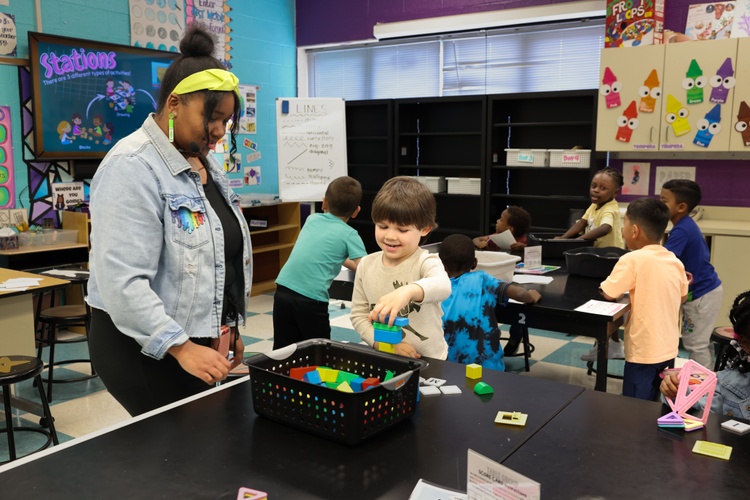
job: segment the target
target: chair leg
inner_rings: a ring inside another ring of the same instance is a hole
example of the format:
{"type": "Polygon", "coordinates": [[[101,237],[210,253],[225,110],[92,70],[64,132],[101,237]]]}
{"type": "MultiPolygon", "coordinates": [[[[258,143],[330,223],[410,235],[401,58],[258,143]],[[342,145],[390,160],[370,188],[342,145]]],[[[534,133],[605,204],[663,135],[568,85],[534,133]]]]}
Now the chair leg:
{"type": "Polygon", "coordinates": [[[53,370],[54,368],[54,358],[56,339],[57,327],[56,322],[50,322],[48,326],[49,344],[49,362],[48,366],[47,389],[47,401],[52,403],[53,370]]]}
{"type": "Polygon", "coordinates": [[[3,400],[8,438],[8,445],[10,462],[16,459],[16,454],[14,433],[10,394],[10,390],[8,386],[2,386],[3,400]]]}
{"type": "Polygon", "coordinates": [[[50,408],[49,403],[45,395],[43,387],[43,383],[39,374],[35,378],[37,385],[38,390],[42,404],[44,413],[48,428],[52,438],[54,445],[58,445],[59,442],[50,408]]]}
{"type": "Polygon", "coordinates": [[[522,330],[522,341],[524,348],[525,371],[528,372],[530,371],[530,364],[529,360],[531,353],[531,346],[530,342],[528,329],[526,325],[519,325],[522,330]]]}

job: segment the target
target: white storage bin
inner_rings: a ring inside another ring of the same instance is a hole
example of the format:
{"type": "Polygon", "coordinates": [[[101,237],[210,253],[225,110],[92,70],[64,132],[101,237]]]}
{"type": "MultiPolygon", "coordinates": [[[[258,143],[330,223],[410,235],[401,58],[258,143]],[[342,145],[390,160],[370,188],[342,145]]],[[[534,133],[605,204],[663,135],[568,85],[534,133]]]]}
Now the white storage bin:
{"type": "Polygon", "coordinates": [[[506,163],[509,166],[527,166],[544,167],[549,165],[549,155],[546,149],[505,149],[507,154],[506,163]]]}
{"type": "Polygon", "coordinates": [[[28,231],[19,233],[19,240],[20,246],[35,246],[67,243],[68,244],[77,243],[78,239],[78,230],[52,229],[45,229],[40,232],[32,231],[28,231]]]}
{"type": "Polygon", "coordinates": [[[429,190],[433,193],[442,193],[446,192],[446,177],[428,176],[413,176],[414,179],[416,179],[423,184],[427,186],[429,190]]]}
{"type": "Polygon", "coordinates": [[[446,177],[447,185],[447,192],[450,194],[466,194],[477,195],[481,194],[481,178],[446,177]]]}
{"type": "Polygon", "coordinates": [[[512,282],[516,263],[520,261],[521,257],[503,252],[485,251],[476,251],[475,255],[478,261],[476,270],[481,270],[501,280],[509,283],[512,282]]]}
{"type": "Polygon", "coordinates": [[[556,167],[589,168],[590,164],[590,160],[591,150],[585,150],[581,149],[577,150],[550,149],[549,152],[549,167],[556,167]]]}

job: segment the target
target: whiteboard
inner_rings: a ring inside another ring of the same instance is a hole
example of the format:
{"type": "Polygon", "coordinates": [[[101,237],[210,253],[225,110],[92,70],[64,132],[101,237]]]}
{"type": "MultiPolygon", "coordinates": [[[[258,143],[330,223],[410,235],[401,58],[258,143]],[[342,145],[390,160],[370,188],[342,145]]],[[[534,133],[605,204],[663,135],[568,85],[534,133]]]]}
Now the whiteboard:
{"type": "Polygon", "coordinates": [[[345,126],[345,107],[344,100],[340,98],[277,98],[276,105],[279,193],[282,201],[322,201],[327,186],[335,178],[347,175],[346,133],[345,126]]]}

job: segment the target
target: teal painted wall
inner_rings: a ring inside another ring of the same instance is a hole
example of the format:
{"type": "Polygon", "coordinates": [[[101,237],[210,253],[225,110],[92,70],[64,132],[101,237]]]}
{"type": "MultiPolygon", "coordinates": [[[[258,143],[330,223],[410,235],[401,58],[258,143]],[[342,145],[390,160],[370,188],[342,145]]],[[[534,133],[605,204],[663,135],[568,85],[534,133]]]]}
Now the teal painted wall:
{"type": "MultiPolygon", "coordinates": [[[[275,107],[275,98],[296,96],[296,57],[294,0],[224,0],[229,7],[232,70],[243,84],[259,85],[257,105],[257,134],[238,137],[240,144],[245,137],[258,144],[261,159],[248,164],[244,160],[251,150],[239,144],[238,151],[242,156],[243,165],[262,166],[262,185],[239,188],[239,193],[278,194],[275,107]]],[[[0,5],[0,12],[14,14],[18,33],[18,58],[28,58],[27,31],[40,31],[51,34],[96,40],[126,45],[130,44],[128,0],[40,0],[42,29],[36,28],[35,0],[10,0],[10,6],[0,5]]],[[[29,207],[28,176],[22,156],[20,110],[17,66],[0,62],[0,105],[9,105],[11,109],[15,166],[14,171],[17,207],[29,207]]],[[[232,173],[232,177],[241,177],[242,173],[232,173]]]]}

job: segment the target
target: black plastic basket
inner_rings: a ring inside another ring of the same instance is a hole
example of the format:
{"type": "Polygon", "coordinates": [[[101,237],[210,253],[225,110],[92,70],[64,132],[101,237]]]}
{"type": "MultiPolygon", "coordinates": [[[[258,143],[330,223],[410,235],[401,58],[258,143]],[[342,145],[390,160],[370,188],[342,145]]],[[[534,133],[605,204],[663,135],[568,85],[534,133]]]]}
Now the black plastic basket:
{"type": "Polygon", "coordinates": [[[565,251],[566,266],[568,270],[569,274],[602,279],[607,278],[612,271],[619,258],[628,251],[617,247],[601,247],[597,248],[589,247],[583,247],[565,251]]]}
{"type": "Polygon", "coordinates": [[[542,246],[542,256],[543,260],[550,259],[560,259],[564,258],[564,252],[568,250],[588,246],[592,246],[595,240],[585,240],[573,238],[559,239],[554,238],[562,234],[557,233],[529,233],[527,236],[527,246],[542,246]]]}
{"type": "Polygon", "coordinates": [[[426,361],[383,353],[366,346],[321,339],[312,339],[264,354],[257,354],[243,361],[249,368],[252,390],[253,405],[257,414],[338,442],[353,445],[399,422],[406,420],[415,413],[419,390],[419,371],[429,365],[426,361]],[[289,374],[291,367],[324,366],[357,374],[364,378],[377,377],[382,381],[379,385],[357,393],[348,393],[290,378],[289,374]],[[396,375],[387,382],[383,382],[388,370],[396,375]]]}

